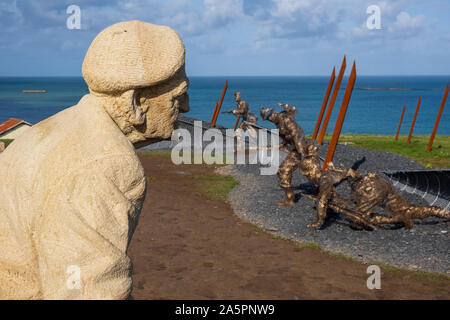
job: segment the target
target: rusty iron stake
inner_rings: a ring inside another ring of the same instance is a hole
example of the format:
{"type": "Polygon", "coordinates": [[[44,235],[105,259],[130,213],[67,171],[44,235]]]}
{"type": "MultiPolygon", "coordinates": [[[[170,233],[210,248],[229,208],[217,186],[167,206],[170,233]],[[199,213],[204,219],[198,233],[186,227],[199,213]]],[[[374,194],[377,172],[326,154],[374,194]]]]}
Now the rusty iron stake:
{"type": "Polygon", "coordinates": [[[240,119],[240,115],[238,115],[235,123],[234,130],[235,132],[236,130],[240,119]]]}
{"type": "Polygon", "coordinates": [[[211,124],[213,123],[214,119],[216,116],[218,112],[218,104],[216,101],[215,107],[211,120],[211,124]]]}
{"type": "Polygon", "coordinates": [[[418,112],[420,107],[421,101],[421,96],[419,96],[415,112],[411,126],[409,134],[407,140],[407,144],[410,144],[410,142],[412,135],[416,120],[418,112]]]}
{"type": "Polygon", "coordinates": [[[214,128],[220,111],[225,94],[227,90],[228,84],[227,80],[226,79],[225,83],[221,96],[221,97],[217,106],[217,110],[213,116],[211,123],[211,124],[214,128]]]}
{"type": "Polygon", "coordinates": [[[327,169],[328,165],[333,159],[335,151],[336,146],[338,142],[342,127],[346,114],[354,86],[356,78],[356,65],[354,61],[352,68],[346,88],[345,92],[336,122],[336,123],[327,153],[322,171],[324,171],[327,169]]]}
{"type": "Polygon", "coordinates": [[[322,144],[323,143],[323,139],[326,133],[327,128],[332,112],[340,87],[342,80],[346,67],[346,58],[345,55],[340,69],[340,70],[333,92],[325,117],[317,142],[318,144],[322,144]]]}
{"type": "Polygon", "coordinates": [[[437,117],[435,123],[432,133],[430,137],[430,140],[427,148],[427,152],[430,152],[432,147],[433,142],[437,131],[438,127],[443,111],[449,91],[449,84],[448,82],[445,91],[437,117]]]}
{"type": "Polygon", "coordinates": [[[317,135],[320,127],[329,97],[335,78],[335,67],[333,67],[332,73],[330,78],[322,104],[317,120],[314,131],[312,137],[313,140],[316,140],[317,135]]]}
{"type": "Polygon", "coordinates": [[[398,126],[398,127],[395,137],[396,142],[398,139],[399,134],[401,127],[404,115],[406,108],[406,107],[404,104],[402,111],[400,119],[398,126]]]}

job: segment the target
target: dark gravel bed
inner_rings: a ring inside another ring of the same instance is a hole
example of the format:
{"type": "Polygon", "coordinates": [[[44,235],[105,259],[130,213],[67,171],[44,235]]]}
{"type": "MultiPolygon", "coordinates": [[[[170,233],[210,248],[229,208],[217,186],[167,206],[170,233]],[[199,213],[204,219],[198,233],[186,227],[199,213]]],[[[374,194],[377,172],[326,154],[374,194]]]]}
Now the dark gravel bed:
{"type": "MultiPolygon", "coordinates": [[[[344,216],[336,213],[331,213],[320,230],[311,229],[306,226],[316,220],[315,203],[311,200],[300,196],[300,192],[307,192],[312,193],[316,187],[297,171],[294,175],[293,181],[296,195],[296,203],[289,207],[277,207],[276,202],[283,199],[284,193],[278,186],[276,175],[266,176],[260,175],[259,165],[234,165],[220,168],[221,172],[230,174],[240,181],[240,185],[231,191],[229,195],[230,202],[236,214],[245,220],[265,228],[278,235],[302,242],[314,242],[329,251],[346,255],[368,263],[373,262],[383,263],[401,267],[450,274],[449,243],[449,221],[430,217],[424,220],[416,220],[413,230],[395,227],[391,230],[360,231],[350,228],[348,219],[344,216]]],[[[349,146],[338,145],[334,159],[335,165],[343,164],[349,167],[357,163],[359,172],[380,172],[384,170],[410,170],[423,168],[420,164],[401,156],[385,152],[361,149],[349,146]]],[[[416,195],[401,193],[410,204],[426,205],[422,198],[416,195]]],[[[338,192],[344,196],[348,195],[348,188],[346,183],[342,183],[338,188],[338,192]]],[[[321,149],[321,155],[325,156],[328,145],[324,145],[321,149]]]]}

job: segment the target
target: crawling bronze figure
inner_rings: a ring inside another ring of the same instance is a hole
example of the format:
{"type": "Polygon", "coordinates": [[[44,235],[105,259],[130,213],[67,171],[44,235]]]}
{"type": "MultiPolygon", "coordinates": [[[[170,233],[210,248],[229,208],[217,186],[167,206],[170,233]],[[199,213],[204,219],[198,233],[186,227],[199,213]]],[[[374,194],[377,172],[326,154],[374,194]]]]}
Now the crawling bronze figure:
{"type": "Polygon", "coordinates": [[[363,175],[353,170],[348,178],[351,191],[351,200],[355,205],[353,210],[358,212],[366,219],[377,225],[386,224],[391,224],[401,222],[404,224],[405,228],[409,229],[413,227],[413,219],[424,219],[428,217],[433,216],[446,219],[450,219],[450,211],[436,206],[419,206],[409,205],[403,197],[394,191],[393,187],[390,183],[373,173],[363,175]],[[376,207],[382,207],[386,212],[391,214],[391,216],[380,215],[373,212],[376,207]]]}
{"type": "MultiPolygon", "coordinates": [[[[369,227],[373,229],[381,228],[386,229],[386,224],[404,223],[405,228],[410,229],[413,227],[413,219],[424,219],[428,217],[433,216],[445,219],[450,219],[450,211],[436,206],[419,206],[409,205],[403,197],[394,191],[393,187],[390,183],[373,173],[361,174],[354,170],[347,170],[343,179],[347,179],[351,190],[350,199],[341,198],[335,191],[328,191],[320,190],[318,197],[307,195],[303,195],[317,202],[317,222],[311,225],[313,227],[320,227],[326,215],[326,211],[329,207],[337,212],[343,213],[350,217],[352,221],[352,225],[358,228],[362,228],[369,227]],[[382,208],[389,216],[373,212],[377,207],[382,208]],[[324,197],[329,194],[328,198],[324,197]]],[[[319,184],[321,189],[325,186],[326,188],[330,188],[326,181],[319,184]]]]}

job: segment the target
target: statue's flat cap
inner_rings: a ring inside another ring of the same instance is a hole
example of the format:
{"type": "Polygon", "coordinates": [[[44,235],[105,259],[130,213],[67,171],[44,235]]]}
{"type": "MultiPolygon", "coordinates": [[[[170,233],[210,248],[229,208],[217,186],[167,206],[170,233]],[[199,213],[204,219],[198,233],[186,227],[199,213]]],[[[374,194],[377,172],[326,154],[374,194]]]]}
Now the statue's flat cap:
{"type": "Polygon", "coordinates": [[[82,66],[82,73],[85,80],[91,90],[99,92],[108,93],[125,91],[130,89],[151,86],[170,78],[185,64],[185,49],[181,37],[170,27],[156,25],[136,20],[132,21],[121,22],[108,27],[99,33],[89,47],[82,66]]]}

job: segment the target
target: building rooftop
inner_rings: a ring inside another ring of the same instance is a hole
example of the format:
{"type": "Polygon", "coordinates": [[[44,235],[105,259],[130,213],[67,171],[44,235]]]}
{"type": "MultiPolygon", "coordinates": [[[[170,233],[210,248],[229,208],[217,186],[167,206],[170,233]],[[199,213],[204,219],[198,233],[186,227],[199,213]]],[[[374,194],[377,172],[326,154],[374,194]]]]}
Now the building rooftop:
{"type": "Polygon", "coordinates": [[[31,124],[21,119],[10,118],[10,119],[0,124],[0,135],[4,133],[9,130],[10,130],[19,125],[23,123],[27,124],[27,125],[31,126],[31,124]]]}

